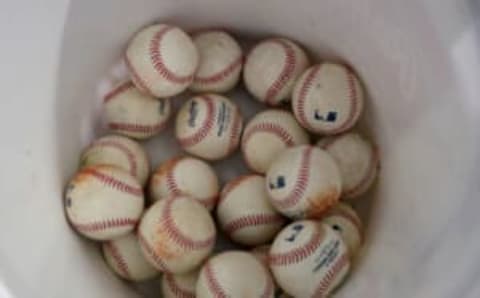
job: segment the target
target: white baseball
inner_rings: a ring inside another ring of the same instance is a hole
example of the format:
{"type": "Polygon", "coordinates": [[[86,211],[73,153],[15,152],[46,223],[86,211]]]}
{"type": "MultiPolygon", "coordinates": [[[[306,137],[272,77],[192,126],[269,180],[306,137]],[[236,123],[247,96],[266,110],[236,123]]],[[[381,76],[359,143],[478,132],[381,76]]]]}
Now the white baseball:
{"type": "Polygon", "coordinates": [[[196,287],[196,298],[225,297],[255,297],[274,298],[274,284],[269,272],[252,254],[246,252],[236,251],[229,251],[217,255],[209,259],[201,269],[198,281],[196,287]]]}
{"type": "Polygon", "coordinates": [[[305,71],[295,84],[292,96],[292,108],[295,115],[300,124],[311,132],[318,134],[337,134],[348,130],[356,124],[362,113],[364,106],[364,93],[362,85],[356,75],[347,67],[340,64],[327,63],[324,63],[313,66],[305,71]]]}
{"type": "Polygon", "coordinates": [[[215,92],[220,93],[228,91],[235,87],[239,80],[243,62],[242,49],[231,35],[223,31],[217,30],[210,30],[208,31],[201,31],[193,36],[193,41],[199,51],[200,59],[199,66],[190,89],[195,92],[215,92]]]}
{"type": "Polygon", "coordinates": [[[272,106],[276,106],[289,101],[296,80],[309,65],[309,61],[307,56],[300,46],[289,40],[284,38],[272,38],[260,42],[249,52],[246,58],[243,75],[246,88],[255,98],[272,106]]]}
{"type": "Polygon", "coordinates": [[[320,224],[311,220],[303,220],[292,223],[279,233],[273,243],[270,251],[269,260],[270,267],[277,282],[285,292],[294,297],[311,297],[326,298],[345,278],[350,269],[350,262],[347,248],[339,234],[325,224],[320,224]]]}
{"type": "Polygon", "coordinates": [[[244,159],[250,169],[259,173],[265,173],[276,158],[286,148],[309,143],[309,137],[305,130],[299,125],[292,114],[288,111],[277,109],[270,109],[257,114],[249,121],[245,127],[241,142],[241,147],[244,159]]]}
{"type": "Polygon", "coordinates": [[[199,269],[183,274],[179,274],[165,273],[162,277],[161,281],[163,298],[195,298],[196,283],[198,279],[199,273],[199,269]]]}
{"type": "Polygon", "coordinates": [[[182,106],[177,115],[176,122],[176,137],[183,149],[190,154],[209,160],[218,160],[224,158],[232,153],[238,148],[243,124],[242,116],[238,107],[226,97],[215,94],[206,94],[193,97],[182,106]]]}
{"type": "Polygon", "coordinates": [[[274,207],[283,214],[291,218],[317,218],[324,214],[327,210],[338,202],[341,192],[341,181],[339,169],[331,156],[324,150],[311,146],[303,145],[284,150],[277,159],[273,162],[266,175],[269,196],[274,207]]]}
{"type": "Polygon", "coordinates": [[[317,145],[325,150],[333,156],[337,163],[342,177],[342,199],[348,200],[356,198],[364,194],[371,186],[377,176],[380,164],[377,149],[367,140],[357,133],[351,132],[336,136],[325,137],[319,141],[317,145]]]}
{"type": "Polygon", "coordinates": [[[217,214],[218,222],[223,231],[235,242],[245,245],[258,245],[268,243],[279,232],[286,220],[274,208],[269,200],[265,185],[265,177],[258,175],[249,175],[247,176],[240,176],[226,184],[221,194],[217,209],[217,214]]]}
{"type": "Polygon", "coordinates": [[[146,152],[140,144],[126,137],[114,135],[109,135],[97,139],[88,146],[82,153],[80,160],[81,167],[102,164],[112,165],[117,166],[129,172],[133,176],[137,178],[141,185],[145,185],[148,178],[150,169],[149,160],[146,152]]]}
{"type": "Polygon", "coordinates": [[[138,231],[139,238],[142,249],[148,261],[160,271],[174,273],[185,273],[194,269],[200,265],[208,256],[212,251],[215,243],[216,231],[213,220],[207,209],[194,199],[186,196],[174,196],[156,202],[146,211],[140,223],[138,231]]]}
{"type": "Polygon", "coordinates": [[[138,240],[135,234],[131,233],[127,235],[108,241],[102,243],[102,249],[106,262],[115,273],[124,279],[132,281],[142,281],[150,279],[158,275],[160,272],[147,262],[141,251],[138,240]]]}
{"type": "Polygon", "coordinates": [[[192,40],[184,31],[177,27],[166,24],[157,24],[145,28],[138,32],[130,42],[126,51],[125,58],[126,65],[130,73],[131,78],[135,85],[144,93],[163,98],[176,95],[184,91],[192,83],[194,75],[199,65],[199,56],[198,51],[192,40]]]}
{"type": "Polygon", "coordinates": [[[343,203],[340,203],[333,208],[322,218],[321,222],[325,223],[331,227],[341,235],[343,239],[349,250],[351,256],[355,256],[359,250],[361,246],[362,240],[362,223],[360,218],[357,214],[353,208],[348,205],[343,203]]]}
{"type": "Polygon", "coordinates": [[[176,157],[168,160],[161,164],[151,178],[150,183],[150,198],[155,201],[173,195],[187,195],[196,199],[210,211],[216,206],[220,188],[218,178],[213,168],[208,164],[200,159],[189,157],[176,157]]]}
{"type": "Polygon", "coordinates": [[[86,237],[95,240],[110,240],[129,233],[134,229],[140,218],[144,207],[144,200],[142,188],[136,178],[132,176],[126,171],[116,166],[104,165],[94,165],[80,170],[69,183],[67,186],[65,197],[65,205],[67,216],[74,229],[86,237]]]}
{"type": "Polygon", "coordinates": [[[126,82],[121,84],[104,96],[104,105],[106,121],[109,129],[116,133],[137,139],[147,139],[159,133],[164,129],[171,114],[171,108],[170,99],[157,99],[148,95],[143,94],[134,86],[132,82],[126,82]]]}

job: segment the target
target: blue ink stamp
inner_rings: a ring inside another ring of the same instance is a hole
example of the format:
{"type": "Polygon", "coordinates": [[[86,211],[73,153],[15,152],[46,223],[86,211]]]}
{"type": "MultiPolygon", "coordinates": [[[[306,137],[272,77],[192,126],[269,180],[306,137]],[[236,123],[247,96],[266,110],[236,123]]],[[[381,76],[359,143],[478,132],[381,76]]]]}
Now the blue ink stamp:
{"type": "Polygon", "coordinates": [[[284,188],[286,185],[285,177],[283,176],[278,176],[274,183],[270,182],[269,185],[270,189],[277,189],[284,188]]]}
{"type": "Polygon", "coordinates": [[[315,110],[314,115],[314,119],[319,121],[328,122],[335,122],[337,119],[337,112],[333,111],[329,111],[326,115],[326,116],[319,114],[321,113],[317,110],[315,110]]]}
{"type": "Polygon", "coordinates": [[[189,115],[188,124],[190,127],[194,128],[196,124],[195,124],[198,114],[198,104],[196,101],[192,101],[190,105],[189,111],[189,115]]]}
{"type": "Polygon", "coordinates": [[[286,238],[285,240],[289,242],[294,242],[298,234],[303,230],[304,226],[301,224],[296,224],[292,227],[293,231],[292,235],[286,238]]]}

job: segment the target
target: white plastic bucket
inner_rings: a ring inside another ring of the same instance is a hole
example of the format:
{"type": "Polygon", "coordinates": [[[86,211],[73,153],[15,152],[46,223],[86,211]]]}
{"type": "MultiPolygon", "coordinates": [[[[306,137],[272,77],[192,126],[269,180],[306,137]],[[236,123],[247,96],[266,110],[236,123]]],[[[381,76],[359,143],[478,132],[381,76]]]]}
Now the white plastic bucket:
{"type": "Polygon", "coordinates": [[[456,0],[390,1],[378,0],[348,1],[344,0],[304,1],[205,0],[81,1],[52,0],[48,1],[24,0],[4,4],[0,15],[2,43],[0,59],[2,92],[0,130],[2,136],[0,182],[0,297],[83,297],[137,297],[138,293],[112,275],[106,267],[95,245],[83,241],[66,225],[62,203],[63,186],[74,170],[80,150],[92,138],[96,126],[95,97],[97,82],[120,57],[129,37],[143,25],[161,20],[188,27],[223,26],[248,35],[283,35],[295,38],[321,58],[343,60],[354,66],[367,87],[370,99],[364,121],[370,127],[381,149],[382,173],[376,190],[367,231],[365,252],[359,265],[349,281],[335,297],[395,298],[480,297],[480,239],[480,182],[480,40],[478,35],[479,3],[474,0],[456,0]]]}

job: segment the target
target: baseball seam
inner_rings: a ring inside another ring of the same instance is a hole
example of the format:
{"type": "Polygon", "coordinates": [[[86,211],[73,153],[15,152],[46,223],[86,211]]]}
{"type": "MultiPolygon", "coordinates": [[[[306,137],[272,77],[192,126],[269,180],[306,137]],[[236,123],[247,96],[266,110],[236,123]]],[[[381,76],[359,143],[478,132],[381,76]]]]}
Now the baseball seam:
{"type": "Polygon", "coordinates": [[[214,296],[216,298],[227,298],[228,296],[224,291],[222,287],[218,281],[213,270],[212,266],[209,261],[205,266],[205,275],[207,283],[207,286],[210,291],[214,296]]]}
{"type": "Polygon", "coordinates": [[[284,218],[277,214],[269,214],[263,213],[261,214],[254,214],[242,216],[235,219],[227,223],[223,227],[224,231],[229,234],[232,234],[244,228],[249,228],[262,225],[279,224],[284,222],[284,218]]]}
{"type": "Polygon", "coordinates": [[[329,294],[328,290],[329,292],[331,285],[335,278],[342,269],[348,264],[349,258],[348,254],[344,253],[342,255],[335,263],[327,272],[324,277],[320,280],[319,284],[312,297],[325,298],[329,294]]]}
{"type": "Polygon", "coordinates": [[[298,263],[305,259],[313,254],[323,240],[324,236],[324,230],[320,230],[314,232],[308,241],[302,246],[283,253],[270,253],[268,260],[270,266],[282,266],[294,264],[298,263]]]}
{"type": "Polygon", "coordinates": [[[235,151],[239,143],[240,138],[241,134],[242,122],[241,116],[239,110],[239,108],[235,106],[234,110],[233,108],[234,113],[234,117],[232,125],[232,129],[229,140],[229,145],[227,151],[227,155],[228,155],[235,151]]]}
{"type": "Polygon", "coordinates": [[[154,94],[148,85],[147,82],[142,79],[137,71],[131,62],[127,54],[124,58],[125,64],[129,72],[132,80],[134,84],[139,90],[149,94],[152,95],[154,94]]]}
{"type": "Polygon", "coordinates": [[[174,297],[179,298],[196,298],[195,293],[188,290],[186,290],[180,287],[180,285],[176,282],[173,274],[165,274],[165,278],[167,286],[174,295],[174,297]]]}
{"type": "Polygon", "coordinates": [[[167,33],[176,28],[169,26],[165,26],[155,33],[150,42],[149,48],[149,52],[150,58],[154,68],[161,77],[168,81],[172,83],[179,84],[185,84],[191,82],[193,78],[193,74],[182,76],[177,75],[172,71],[168,69],[163,59],[161,47],[163,39],[167,33]]]}
{"type": "Polygon", "coordinates": [[[196,132],[189,136],[185,137],[179,137],[178,140],[180,144],[184,148],[193,146],[200,142],[208,135],[210,131],[213,127],[215,123],[215,107],[213,101],[213,99],[206,95],[197,97],[197,99],[202,100],[206,104],[207,108],[206,115],[205,119],[202,124],[197,130],[196,132]]]}
{"type": "Polygon", "coordinates": [[[109,241],[105,243],[105,248],[112,257],[115,262],[118,269],[121,273],[123,277],[127,278],[131,278],[129,271],[128,265],[126,261],[123,257],[118,249],[118,247],[111,241],[109,241]]]}
{"type": "Polygon", "coordinates": [[[269,271],[268,267],[264,266],[262,266],[263,269],[265,273],[266,283],[264,292],[261,296],[261,298],[268,298],[273,297],[274,288],[274,284],[272,278],[271,279],[271,274],[269,271]]]}
{"type": "Polygon", "coordinates": [[[129,185],[126,183],[106,174],[100,172],[93,168],[87,168],[82,171],[84,174],[91,175],[100,181],[105,185],[117,190],[121,192],[127,193],[137,197],[143,198],[143,192],[141,188],[129,185]]]}
{"type": "Polygon", "coordinates": [[[113,121],[108,123],[109,128],[112,130],[123,132],[133,133],[137,133],[149,135],[158,133],[165,128],[166,124],[167,121],[163,121],[159,123],[150,125],[146,124],[130,123],[115,122],[113,121]]]}
{"type": "Polygon", "coordinates": [[[74,226],[77,231],[87,233],[103,231],[108,229],[117,228],[121,228],[130,226],[134,226],[138,223],[138,219],[128,218],[116,218],[112,219],[108,219],[100,221],[91,222],[85,223],[78,223],[71,221],[72,225],[74,226]]]}
{"type": "Polygon", "coordinates": [[[222,204],[226,199],[231,192],[238,186],[245,181],[251,178],[255,177],[255,175],[242,175],[244,176],[239,176],[228,182],[223,188],[220,194],[218,205],[222,204]]]}
{"type": "Polygon", "coordinates": [[[121,84],[109,92],[104,96],[104,101],[105,103],[111,100],[118,95],[132,88],[134,88],[134,84],[130,81],[121,84]]]}
{"type": "Polygon", "coordinates": [[[142,234],[139,230],[137,235],[139,242],[141,246],[144,250],[147,255],[151,258],[155,264],[157,268],[164,272],[169,272],[166,265],[162,260],[155,252],[154,248],[149,244],[147,240],[142,234]]]}
{"type": "Polygon", "coordinates": [[[317,65],[310,69],[300,89],[294,110],[296,111],[297,116],[297,120],[301,123],[303,127],[313,130],[313,128],[310,124],[307,117],[305,109],[305,103],[306,97],[313,84],[314,80],[321,68],[321,65],[317,65]]]}
{"type": "Polygon", "coordinates": [[[202,77],[196,76],[194,78],[194,84],[205,85],[210,84],[214,84],[220,82],[224,80],[229,76],[238,68],[242,66],[243,58],[241,54],[237,59],[236,59],[224,69],[219,71],[216,73],[209,76],[202,77]]]}
{"type": "Polygon", "coordinates": [[[268,104],[272,105],[276,105],[275,98],[278,94],[292,77],[293,73],[295,70],[297,62],[296,59],[295,51],[292,45],[285,41],[280,39],[272,39],[268,42],[274,43],[280,46],[285,53],[284,65],[282,70],[279,75],[272,84],[267,90],[265,97],[268,104]]]}
{"type": "Polygon", "coordinates": [[[190,237],[183,234],[176,225],[172,216],[172,209],[173,205],[176,200],[172,199],[167,199],[165,207],[162,215],[161,220],[165,227],[169,238],[176,244],[182,248],[182,249],[189,250],[207,249],[213,246],[215,241],[215,235],[211,235],[211,236],[203,240],[195,240],[190,237]]]}
{"type": "Polygon", "coordinates": [[[138,166],[135,157],[134,153],[125,145],[119,142],[112,140],[100,140],[95,142],[85,151],[87,152],[90,150],[100,149],[102,147],[110,147],[118,150],[124,154],[127,158],[129,165],[130,174],[135,177],[137,176],[137,170],[138,166]]]}
{"type": "Polygon", "coordinates": [[[310,166],[310,162],[312,151],[312,147],[309,146],[303,150],[302,154],[300,167],[297,179],[295,183],[294,188],[288,195],[282,198],[276,198],[271,202],[280,209],[285,209],[290,208],[296,205],[300,201],[303,196],[308,185],[310,173],[309,174],[310,166]]]}
{"type": "Polygon", "coordinates": [[[281,124],[272,123],[268,122],[263,122],[254,125],[248,128],[245,132],[243,138],[243,143],[246,145],[252,135],[258,132],[263,132],[270,133],[276,136],[287,146],[294,146],[295,144],[293,137],[288,130],[284,128],[281,124]]]}

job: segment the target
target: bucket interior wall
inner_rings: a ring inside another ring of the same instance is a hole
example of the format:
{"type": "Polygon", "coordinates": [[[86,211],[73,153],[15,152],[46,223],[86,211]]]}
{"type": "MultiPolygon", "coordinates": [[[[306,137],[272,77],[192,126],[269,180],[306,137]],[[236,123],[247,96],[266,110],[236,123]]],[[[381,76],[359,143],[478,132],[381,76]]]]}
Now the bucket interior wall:
{"type": "MultiPolygon", "coordinates": [[[[91,140],[98,126],[97,101],[98,82],[121,57],[129,38],[141,27],[157,21],[175,23],[187,28],[224,27],[246,36],[261,37],[280,35],[296,39],[320,60],[346,61],[357,71],[366,86],[369,100],[363,122],[379,145],[382,161],[381,176],[375,190],[365,237],[365,250],[350,280],[334,297],[419,297],[479,297],[480,291],[475,281],[480,263],[480,242],[476,239],[480,229],[477,213],[480,209],[478,155],[480,151],[478,86],[479,50],[474,13],[478,9],[476,1],[393,1],[370,0],[360,2],[331,0],[321,1],[276,1],[162,0],[122,1],[76,1],[59,3],[64,10],[54,10],[56,25],[64,23],[64,27],[45,34],[58,48],[52,46],[48,66],[40,61],[35,66],[37,76],[50,80],[49,89],[43,90],[26,113],[31,121],[20,129],[27,131],[28,141],[11,136],[6,139],[20,145],[5,148],[7,153],[26,148],[20,164],[27,172],[10,185],[8,172],[2,172],[2,189],[11,202],[0,213],[0,221],[6,230],[15,225],[15,231],[2,231],[0,280],[5,288],[5,297],[137,297],[136,291],[113,276],[105,266],[95,245],[83,241],[71,232],[65,221],[62,204],[63,186],[75,170],[81,148],[91,140]]],[[[25,46],[34,46],[43,40],[37,36],[51,27],[39,25],[35,35],[25,46]]],[[[13,121],[22,110],[18,104],[12,104],[12,115],[5,116],[13,121]]],[[[48,19],[47,9],[36,6],[43,18],[48,19]]],[[[26,91],[22,96],[25,101],[38,86],[26,91]]],[[[11,160],[5,165],[12,168],[19,164],[11,160]]],[[[19,63],[18,68],[27,68],[27,64],[19,63]]]]}

